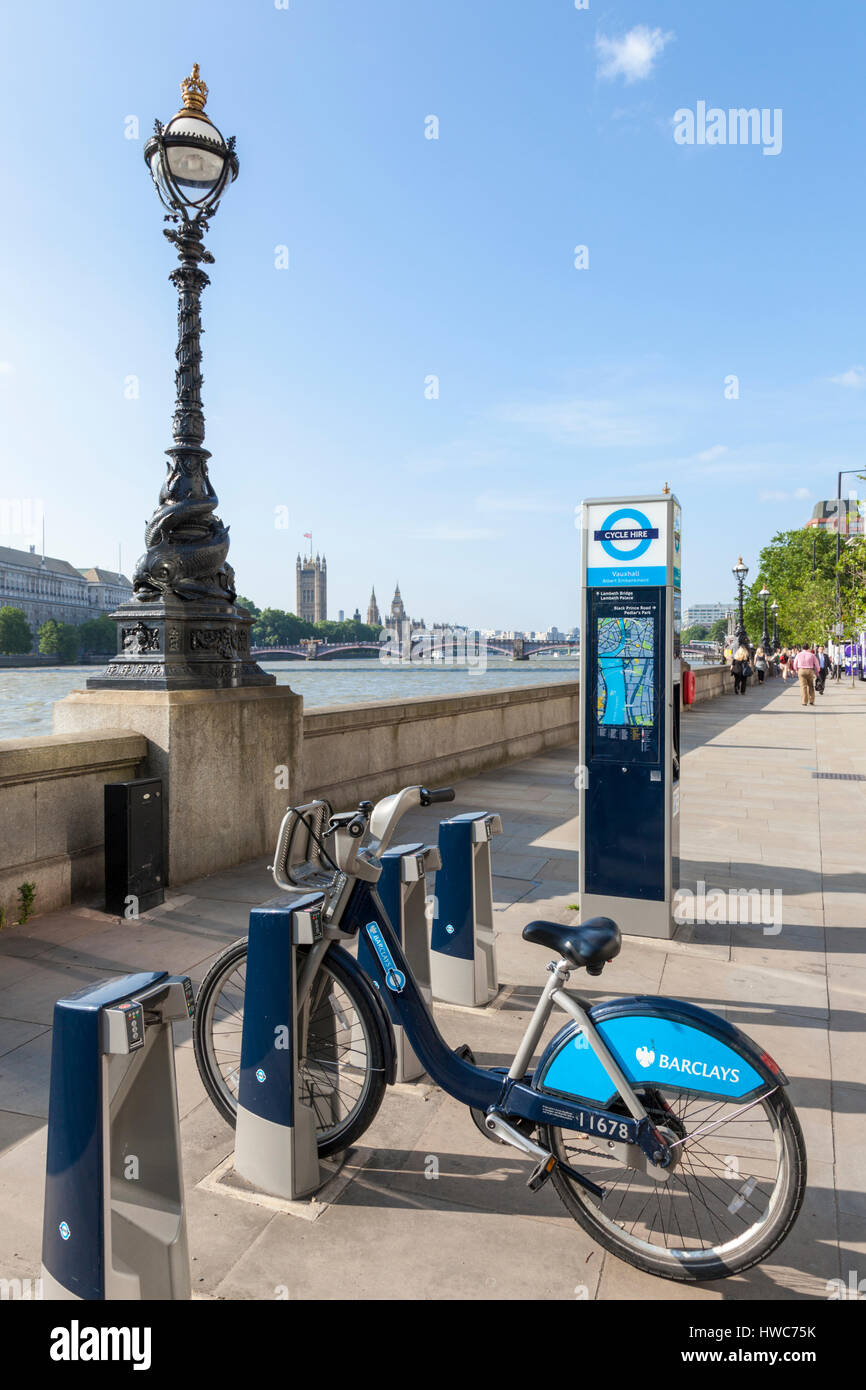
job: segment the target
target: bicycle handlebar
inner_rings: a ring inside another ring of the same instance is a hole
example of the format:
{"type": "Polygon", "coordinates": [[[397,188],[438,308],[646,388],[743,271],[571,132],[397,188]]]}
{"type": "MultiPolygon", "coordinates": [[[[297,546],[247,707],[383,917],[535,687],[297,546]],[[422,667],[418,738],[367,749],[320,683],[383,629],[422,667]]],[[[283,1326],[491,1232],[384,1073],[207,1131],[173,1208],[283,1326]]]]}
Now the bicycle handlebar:
{"type": "Polygon", "coordinates": [[[420,789],[420,803],[422,807],[440,803],[450,802],[455,799],[456,794],[453,788],[444,788],[432,791],[422,787],[420,789]]]}

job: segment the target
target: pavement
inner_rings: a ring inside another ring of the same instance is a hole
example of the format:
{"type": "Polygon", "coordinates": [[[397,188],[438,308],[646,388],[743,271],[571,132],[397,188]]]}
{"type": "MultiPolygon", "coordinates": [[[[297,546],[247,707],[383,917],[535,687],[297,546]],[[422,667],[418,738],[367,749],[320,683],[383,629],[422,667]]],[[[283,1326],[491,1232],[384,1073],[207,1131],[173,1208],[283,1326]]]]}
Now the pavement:
{"type": "MultiPolygon", "coordinates": [[[[232,1151],[232,1133],[216,1114],[198,1079],[188,1025],[176,1027],[178,1088],[194,1295],[214,1299],[302,1298],[735,1300],[828,1298],[835,1279],[854,1289],[866,1269],[866,1128],[864,1117],[866,946],[866,685],[830,684],[813,709],[800,707],[798,689],[778,681],[697,706],[685,715],[681,813],[681,884],[690,888],[767,890],[775,919],[762,925],[682,924],[671,942],[631,937],[599,981],[573,976],[571,985],[590,1001],[637,991],[679,996],[723,1014],[767,1048],[789,1075],[808,1150],[809,1184],[804,1207],[791,1235],[766,1262],[738,1277],[694,1288],[642,1274],[598,1247],[564,1211],[550,1185],[532,1196],[525,1185],[529,1160],[484,1140],[463,1108],[428,1082],[394,1088],[316,1209],[290,1210],[245,1200],[218,1185],[213,1176],[232,1151]]],[[[264,859],[184,886],[138,922],[124,922],[81,904],[35,918],[0,934],[0,1278],[34,1278],[39,1274],[52,1011],[55,1000],[95,981],[136,969],[165,969],[201,980],[217,953],[246,930],[250,907],[275,895],[264,859]]],[[[450,1043],[469,1042],[480,1064],[508,1064],[541,989],[549,953],[521,941],[521,928],[535,917],[572,921],[577,898],[575,748],[562,748],[460,783],[451,813],[480,809],[500,812],[505,833],[494,842],[494,893],[501,992],[490,1008],[472,1011],[436,1005],[437,1024],[450,1043]]],[[[441,807],[407,815],[399,839],[434,840],[441,807]]]]}

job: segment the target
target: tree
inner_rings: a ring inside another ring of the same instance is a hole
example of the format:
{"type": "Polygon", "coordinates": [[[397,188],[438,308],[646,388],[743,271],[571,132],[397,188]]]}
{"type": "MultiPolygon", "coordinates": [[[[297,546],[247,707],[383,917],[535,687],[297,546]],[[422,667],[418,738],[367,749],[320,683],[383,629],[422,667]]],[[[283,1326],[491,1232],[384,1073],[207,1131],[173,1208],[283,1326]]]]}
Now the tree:
{"type": "Polygon", "coordinates": [[[852,634],[866,628],[866,537],[856,535],[843,542],[840,557],[840,587],[845,597],[843,608],[843,615],[847,620],[847,631],[852,634]]]}
{"type": "Polygon", "coordinates": [[[31,652],[33,636],[27,623],[25,614],[22,610],[9,606],[2,606],[0,610],[0,652],[7,654],[21,654],[31,652]]]}
{"type": "Polygon", "coordinates": [[[245,608],[254,619],[260,618],[261,611],[252,601],[242,596],[238,595],[235,602],[237,606],[245,608]]]}
{"type": "Polygon", "coordinates": [[[709,628],[703,624],[695,624],[681,631],[681,643],[686,644],[690,642],[707,640],[707,636],[709,632],[709,628]]]}
{"type": "Polygon", "coordinates": [[[300,619],[295,615],[276,609],[265,609],[259,615],[252,630],[253,646],[297,646],[302,639],[317,635],[314,625],[300,619]]]}
{"type": "MultiPolygon", "coordinates": [[[[803,528],[777,534],[760,552],[758,575],[748,591],[744,606],[746,628],[753,642],[760,642],[763,630],[763,605],[758,595],[763,586],[769,590],[769,603],[778,602],[778,638],[782,644],[825,641],[835,619],[835,535],[819,528],[803,528]]],[[[850,584],[846,581],[842,611],[850,597],[850,584]]],[[[772,620],[768,612],[768,626],[772,637],[772,620]]]]}
{"type": "Polygon", "coordinates": [[[708,639],[715,642],[723,642],[728,632],[728,618],[718,618],[712,625],[709,630],[708,639]]]}
{"type": "Polygon", "coordinates": [[[97,618],[91,619],[79,625],[76,629],[78,636],[78,649],[80,653],[109,654],[114,654],[117,644],[117,627],[114,621],[105,614],[97,618]]]}
{"type": "Polygon", "coordinates": [[[61,662],[71,662],[78,654],[78,631],[73,625],[49,619],[38,628],[39,650],[42,654],[57,656],[61,662]]]}

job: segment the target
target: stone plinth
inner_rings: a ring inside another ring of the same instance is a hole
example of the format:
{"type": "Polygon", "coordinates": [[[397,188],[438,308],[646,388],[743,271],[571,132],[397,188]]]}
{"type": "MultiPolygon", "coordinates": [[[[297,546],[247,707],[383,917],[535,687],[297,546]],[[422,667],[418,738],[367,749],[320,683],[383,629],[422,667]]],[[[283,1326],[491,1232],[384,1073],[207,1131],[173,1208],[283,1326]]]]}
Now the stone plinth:
{"type": "Polygon", "coordinates": [[[80,733],[108,729],[133,730],[147,738],[147,757],[139,775],[162,777],[167,792],[166,859],[168,882],[174,886],[272,851],[285,808],[301,798],[302,698],[285,686],[256,686],[237,689],[201,691],[117,690],[76,691],[54,705],[54,733],[80,733]]]}

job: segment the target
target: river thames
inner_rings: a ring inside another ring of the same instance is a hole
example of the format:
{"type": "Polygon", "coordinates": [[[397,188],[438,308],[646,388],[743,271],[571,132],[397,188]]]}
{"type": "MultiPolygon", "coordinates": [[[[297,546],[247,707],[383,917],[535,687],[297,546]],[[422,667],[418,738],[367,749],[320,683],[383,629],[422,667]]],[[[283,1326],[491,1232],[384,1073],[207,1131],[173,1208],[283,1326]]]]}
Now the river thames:
{"type": "MultiPolygon", "coordinates": [[[[491,689],[574,681],[579,677],[579,659],[575,657],[547,657],[518,662],[498,657],[489,659],[486,669],[447,664],[389,665],[374,659],[325,660],[317,662],[259,662],[263,669],[276,675],[278,684],[287,685],[304,697],[306,709],[372,701],[454,694],[491,689]]],[[[65,666],[0,670],[0,740],[52,734],[52,704],[74,690],[84,689],[86,680],[101,669],[97,666],[65,666]]]]}

